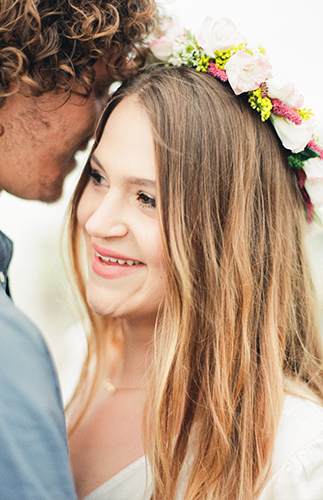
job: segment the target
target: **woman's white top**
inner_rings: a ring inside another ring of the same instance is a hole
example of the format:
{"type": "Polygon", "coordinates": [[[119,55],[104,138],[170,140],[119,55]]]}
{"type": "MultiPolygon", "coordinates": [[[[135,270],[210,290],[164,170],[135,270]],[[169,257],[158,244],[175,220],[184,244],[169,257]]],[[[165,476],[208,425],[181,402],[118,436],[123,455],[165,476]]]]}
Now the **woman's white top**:
{"type": "Polygon", "coordinates": [[[151,494],[151,479],[150,470],[146,464],[145,456],[143,456],[101,485],[84,498],[84,500],[137,500],[149,499],[151,494]]]}
{"type": "MultiPolygon", "coordinates": [[[[323,500],[323,407],[310,400],[296,396],[286,395],[275,443],[273,462],[268,478],[257,500],[323,500]]],[[[152,490],[151,471],[145,457],[142,457],[124,469],[86,496],[84,500],[149,500],[152,490]]],[[[61,346],[60,354],[64,354],[63,358],[56,357],[62,384],[65,400],[69,399],[77,382],[86,350],[86,344],[81,326],[71,328],[68,337],[68,341],[61,346]]],[[[179,486],[177,500],[184,500],[183,492],[185,484],[179,486]]]]}
{"type": "Polygon", "coordinates": [[[323,500],[323,407],[311,401],[296,396],[286,395],[283,410],[275,442],[274,454],[272,467],[267,481],[260,495],[258,500],[323,500]]]}
{"type": "MultiPolygon", "coordinates": [[[[260,495],[258,500],[323,500],[323,408],[312,401],[290,395],[286,395],[283,410],[276,438],[272,468],[266,483],[260,495]]],[[[149,500],[151,492],[151,474],[149,466],[146,462],[145,457],[141,458],[120,472],[86,496],[84,500],[149,500]]],[[[180,495],[177,500],[185,500],[180,495]]]]}

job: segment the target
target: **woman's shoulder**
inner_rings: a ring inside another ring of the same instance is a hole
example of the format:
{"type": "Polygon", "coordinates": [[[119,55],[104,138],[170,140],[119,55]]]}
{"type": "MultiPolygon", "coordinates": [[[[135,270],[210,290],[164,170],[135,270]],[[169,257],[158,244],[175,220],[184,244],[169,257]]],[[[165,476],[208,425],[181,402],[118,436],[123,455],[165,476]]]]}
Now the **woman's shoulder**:
{"type": "Polygon", "coordinates": [[[323,439],[323,406],[312,400],[303,397],[287,394],[285,398],[282,414],[278,429],[275,443],[274,460],[277,467],[281,466],[287,460],[299,452],[305,447],[318,439],[323,439]]]}
{"type": "Polygon", "coordinates": [[[276,437],[272,467],[266,484],[258,500],[279,500],[283,499],[304,500],[323,500],[323,407],[314,400],[290,394],[285,396],[283,409],[276,437]]]}

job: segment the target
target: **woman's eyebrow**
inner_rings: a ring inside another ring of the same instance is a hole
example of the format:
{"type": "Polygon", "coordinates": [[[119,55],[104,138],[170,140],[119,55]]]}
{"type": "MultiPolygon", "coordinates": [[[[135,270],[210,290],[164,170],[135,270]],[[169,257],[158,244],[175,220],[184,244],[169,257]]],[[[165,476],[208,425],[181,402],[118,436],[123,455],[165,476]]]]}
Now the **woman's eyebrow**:
{"type": "Polygon", "coordinates": [[[149,187],[154,187],[156,186],[156,182],[153,180],[148,179],[144,178],[134,177],[128,177],[124,179],[124,180],[130,184],[132,184],[139,185],[149,187]]]}
{"type": "Polygon", "coordinates": [[[104,169],[102,165],[99,160],[98,160],[94,154],[93,153],[90,157],[90,161],[91,159],[95,162],[98,167],[100,167],[103,171],[104,169]]]}
{"type": "MultiPolygon", "coordinates": [[[[157,183],[153,180],[132,176],[131,177],[127,177],[124,179],[125,183],[126,183],[148,187],[155,187],[157,183]]],[[[100,162],[93,153],[90,157],[96,164],[100,169],[104,170],[104,168],[100,162]]]]}

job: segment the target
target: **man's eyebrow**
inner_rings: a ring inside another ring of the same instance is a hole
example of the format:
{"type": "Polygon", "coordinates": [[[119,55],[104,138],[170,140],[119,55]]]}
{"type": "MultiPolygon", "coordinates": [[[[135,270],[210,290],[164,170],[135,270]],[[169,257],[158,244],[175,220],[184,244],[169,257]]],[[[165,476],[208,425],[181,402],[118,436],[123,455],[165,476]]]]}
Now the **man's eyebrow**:
{"type": "MultiPolygon", "coordinates": [[[[153,180],[131,176],[132,177],[126,177],[125,180],[126,183],[137,185],[148,187],[155,187],[157,183],[153,180]]],[[[100,169],[104,170],[104,168],[100,162],[93,153],[90,158],[91,159],[93,160],[100,169]]]]}

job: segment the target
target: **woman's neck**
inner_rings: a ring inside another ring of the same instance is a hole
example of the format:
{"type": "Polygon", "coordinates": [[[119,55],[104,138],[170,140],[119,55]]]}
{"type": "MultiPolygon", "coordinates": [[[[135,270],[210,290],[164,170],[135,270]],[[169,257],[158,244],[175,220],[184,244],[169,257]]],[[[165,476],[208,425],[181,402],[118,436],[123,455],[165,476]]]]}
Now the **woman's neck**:
{"type": "Polygon", "coordinates": [[[123,341],[120,356],[116,362],[111,374],[112,383],[117,387],[139,387],[148,382],[143,381],[152,360],[153,348],[153,337],[155,324],[151,322],[135,321],[124,320],[123,325],[123,341]]]}

